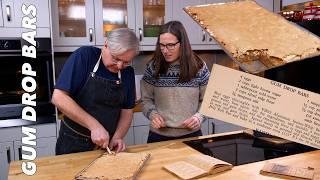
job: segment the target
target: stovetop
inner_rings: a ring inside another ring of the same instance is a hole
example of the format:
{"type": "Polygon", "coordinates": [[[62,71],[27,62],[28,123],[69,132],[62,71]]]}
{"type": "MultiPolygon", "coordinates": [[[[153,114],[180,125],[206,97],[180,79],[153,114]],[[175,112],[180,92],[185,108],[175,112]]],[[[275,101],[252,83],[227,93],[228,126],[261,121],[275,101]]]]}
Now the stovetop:
{"type": "Polygon", "coordinates": [[[300,144],[283,139],[275,137],[265,136],[260,137],[256,137],[250,134],[243,132],[243,133],[220,136],[203,139],[187,141],[184,141],[184,143],[193,148],[204,154],[209,155],[222,160],[230,163],[235,166],[254,162],[266,160],[279,157],[316,150],[316,149],[311,147],[300,144]]]}

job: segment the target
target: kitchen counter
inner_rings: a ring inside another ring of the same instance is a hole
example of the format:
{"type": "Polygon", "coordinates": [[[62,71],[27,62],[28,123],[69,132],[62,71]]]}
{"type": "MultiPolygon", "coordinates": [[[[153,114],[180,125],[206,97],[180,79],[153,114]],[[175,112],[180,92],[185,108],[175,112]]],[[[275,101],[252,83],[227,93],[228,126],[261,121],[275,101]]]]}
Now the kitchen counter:
{"type": "Polygon", "coordinates": [[[32,121],[26,120],[20,118],[12,119],[1,120],[0,123],[0,128],[7,128],[16,127],[27,126],[41,124],[51,123],[55,123],[56,122],[56,118],[55,115],[48,115],[46,116],[38,116],[36,121],[32,121]]]}
{"type": "Polygon", "coordinates": [[[137,102],[139,103],[136,103],[135,107],[133,109],[134,112],[142,112],[142,106],[141,102],[137,102]]]}
{"type": "MultiPolygon", "coordinates": [[[[41,158],[36,159],[37,169],[37,173],[33,176],[27,176],[22,173],[21,168],[21,161],[15,161],[10,164],[9,175],[8,179],[21,179],[25,180],[30,179],[37,179],[41,180],[46,179],[64,179],[62,180],[74,179],[74,176],[85,167],[93,160],[104,152],[100,150],[94,151],[86,152],[49,157],[41,158]]],[[[129,146],[126,152],[136,152],[147,151],[151,153],[151,157],[142,170],[137,179],[178,179],[178,178],[164,170],[162,166],[169,163],[184,159],[188,155],[199,152],[186,145],[180,140],[176,140],[172,141],[169,141],[157,143],[129,146]]],[[[265,163],[265,161],[259,161],[261,162],[252,163],[233,167],[233,169],[219,174],[205,177],[200,179],[236,179],[275,179],[277,178],[259,175],[259,172],[265,163]]],[[[286,165],[291,165],[305,167],[311,167],[315,168],[315,175],[314,179],[320,179],[320,150],[269,160],[267,162],[274,162],[286,165]]],[[[190,139],[199,139],[208,137],[232,134],[242,132],[241,131],[227,133],[210,135],[194,138],[187,138],[190,139]]]]}

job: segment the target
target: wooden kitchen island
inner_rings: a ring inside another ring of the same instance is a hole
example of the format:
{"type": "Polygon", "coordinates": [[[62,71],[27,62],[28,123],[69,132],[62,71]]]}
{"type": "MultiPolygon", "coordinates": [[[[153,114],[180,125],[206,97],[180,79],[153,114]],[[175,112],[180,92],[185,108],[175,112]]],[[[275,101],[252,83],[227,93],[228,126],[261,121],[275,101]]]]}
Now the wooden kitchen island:
{"type": "MultiPolygon", "coordinates": [[[[61,180],[68,180],[74,179],[75,175],[96,158],[104,152],[100,150],[95,151],[71,154],[41,158],[36,159],[37,171],[34,176],[28,176],[24,174],[21,169],[21,161],[15,161],[10,164],[9,175],[8,179],[21,179],[25,180],[29,179],[46,180],[54,179],[61,180]]],[[[150,144],[138,145],[128,147],[127,152],[136,152],[147,151],[151,153],[151,157],[142,170],[137,179],[150,180],[160,179],[158,180],[179,179],[163,169],[162,166],[169,163],[184,159],[188,155],[199,152],[186,145],[179,140],[174,141],[170,141],[150,144]]],[[[278,179],[258,174],[261,168],[262,168],[266,161],[259,161],[261,162],[252,163],[233,167],[233,169],[219,174],[205,177],[200,179],[247,179],[278,179]]],[[[315,168],[315,174],[314,179],[320,179],[320,150],[269,160],[267,162],[274,162],[282,164],[303,167],[311,167],[315,168]]],[[[218,134],[200,137],[198,138],[203,138],[238,133],[240,131],[228,133],[218,134]]],[[[198,139],[196,138],[188,138],[191,139],[198,139]]]]}

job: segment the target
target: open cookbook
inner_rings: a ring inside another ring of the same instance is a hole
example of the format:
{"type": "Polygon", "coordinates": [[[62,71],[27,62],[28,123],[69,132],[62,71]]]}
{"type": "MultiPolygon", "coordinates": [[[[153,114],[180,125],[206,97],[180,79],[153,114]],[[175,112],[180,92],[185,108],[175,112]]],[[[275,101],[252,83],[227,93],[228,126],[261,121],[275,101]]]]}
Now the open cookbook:
{"type": "Polygon", "coordinates": [[[313,179],[314,175],[314,168],[308,167],[297,167],[293,165],[284,165],[273,163],[266,163],[263,167],[260,172],[260,174],[270,176],[286,179],[313,179]]]}
{"type": "Polygon", "coordinates": [[[199,154],[194,154],[189,156],[185,159],[184,160],[175,162],[164,166],[164,169],[174,174],[180,178],[183,179],[190,179],[202,177],[208,175],[214,174],[228,170],[232,169],[232,164],[223,161],[207,155],[199,154]]]}

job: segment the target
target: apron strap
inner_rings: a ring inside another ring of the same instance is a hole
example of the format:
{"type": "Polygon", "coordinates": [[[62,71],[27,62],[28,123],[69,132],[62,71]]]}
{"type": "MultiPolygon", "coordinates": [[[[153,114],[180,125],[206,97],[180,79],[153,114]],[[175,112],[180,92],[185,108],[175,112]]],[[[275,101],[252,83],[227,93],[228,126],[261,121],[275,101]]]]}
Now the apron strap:
{"type": "MultiPolygon", "coordinates": [[[[102,57],[102,51],[97,62],[94,67],[92,74],[91,72],[92,78],[94,76],[99,67],[100,61],[102,57]]],[[[119,70],[118,73],[118,77],[121,83],[121,70],[119,70]]]]}
{"type": "Polygon", "coordinates": [[[69,125],[67,123],[67,121],[66,123],[63,119],[62,122],[67,128],[68,128],[75,133],[79,135],[87,138],[91,138],[91,136],[86,135],[80,132],[79,132],[73,128],[69,125]]]}
{"type": "Polygon", "coordinates": [[[92,74],[93,72],[93,74],[96,73],[97,69],[98,70],[101,58],[102,58],[102,53],[101,53],[97,62],[94,67],[92,74]]]}

